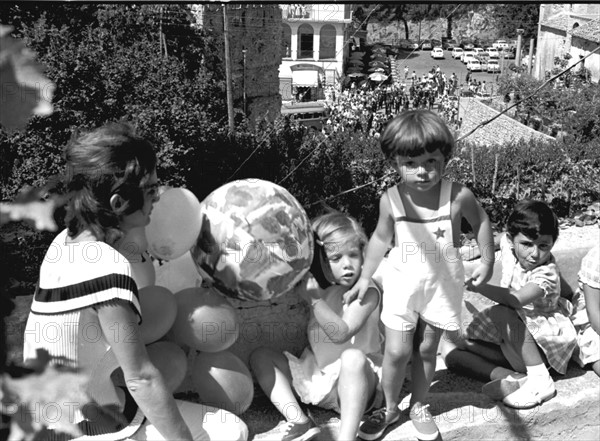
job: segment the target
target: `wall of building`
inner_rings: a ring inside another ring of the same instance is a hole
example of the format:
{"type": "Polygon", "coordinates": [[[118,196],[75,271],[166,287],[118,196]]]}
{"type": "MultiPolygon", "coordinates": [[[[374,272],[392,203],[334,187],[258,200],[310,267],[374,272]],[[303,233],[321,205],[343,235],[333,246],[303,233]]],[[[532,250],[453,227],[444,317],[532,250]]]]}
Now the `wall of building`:
{"type": "Polygon", "coordinates": [[[534,76],[539,79],[544,79],[546,71],[551,71],[554,67],[554,58],[557,56],[562,56],[566,51],[567,36],[566,32],[542,26],[538,34],[536,53],[536,61],[534,67],[535,71],[534,76]]]}
{"type": "MultiPolygon", "coordinates": [[[[572,56],[572,62],[579,61],[579,55],[585,56],[597,48],[598,44],[594,42],[576,37],[573,37],[570,53],[572,56]]],[[[600,79],[600,53],[596,52],[590,56],[585,60],[584,65],[590,72],[592,81],[598,83],[600,79]]],[[[578,70],[578,67],[573,68],[578,70]]]]}
{"type": "MultiPolygon", "coordinates": [[[[232,4],[227,6],[227,13],[229,24],[229,41],[233,88],[233,95],[236,108],[243,109],[243,93],[245,87],[246,95],[247,113],[251,123],[265,119],[273,121],[280,113],[281,103],[281,96],[279,92],[279,67],[281,63],[281,10],[277,4],[232,4]],[[244,79],[244,49],[246,50],[245,63],[245,82],[244,79]]],[[[203,9],[202,25],[210,29],[214,34],[223,35],[223,5],[213,5],[207,4],[203,9]]]]}

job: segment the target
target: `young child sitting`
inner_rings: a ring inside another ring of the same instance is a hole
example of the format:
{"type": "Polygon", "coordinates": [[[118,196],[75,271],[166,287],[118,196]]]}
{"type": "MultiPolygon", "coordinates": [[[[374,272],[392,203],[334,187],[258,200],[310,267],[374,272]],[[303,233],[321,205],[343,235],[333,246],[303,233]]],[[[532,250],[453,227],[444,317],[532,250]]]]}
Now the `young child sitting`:
{"type": "Polygon", "coordinates": [[[483,386],[483,392],[511,407],[523,409],[533,407],[550,399],[556,395],[554,382],[548,371],[546,364],[563,375],[576,344],[576,332],[569,318],[570,302],[560,296],[560,274],[551,251],[558,236],[558,221],[549,206],[539,201],[527,200],[518,203],[508,219],[507,233],[501,241],[502,261],[501,287],[490,285],[474,286],[469,279],[466,283],[469,290],[477,292],[498,303],[476,314],[466,330],[466,338],[445,356],[446,365],[452,370],[492,381],[483,386]]]}
{"type": "Polygon", "coordinates": [[[343,295],[356,281],[360,275],[367,238],[357,221],[342,213],[334,212],[317,217],[313,222],[313,230],[317,241],[313,266],[299,289],[299,294],[310,304],[311,312],[307,330],[309,345],[298,358],[287,352],[282,353],[268,348],[258,348],[251,354],[250,364],[259,384],[287,421],[280,439],[284,441],[306,441],[317,435],[321,431],[301,408],[297,400],[336,411],[342,414],[338,440],[355,440],[361,417],[367,408],[376,404],[376,392],[379,382],[377,374],[381,365],[381,336],[379,330],[379,315],[380,291],[372,281],[362,302],[356,301],[346,305],[343,301],[343,295]]]}
{"type": "Polygon", "coordinates": [[[579,284],[573,300],[575,312],[571,319],[578,333],[577,338],[578,345],[573,355],[573,359],[582,367],[590,365],[596,374],[600,377],[600,258],[600,245],[596,245],[583,258],[579,275],[579,284]]]}

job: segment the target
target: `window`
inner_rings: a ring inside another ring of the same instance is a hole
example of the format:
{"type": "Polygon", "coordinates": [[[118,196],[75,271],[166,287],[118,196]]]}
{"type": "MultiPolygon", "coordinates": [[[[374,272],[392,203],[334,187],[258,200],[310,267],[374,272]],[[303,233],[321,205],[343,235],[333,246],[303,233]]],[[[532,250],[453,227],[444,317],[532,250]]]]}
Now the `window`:
{"type": "Polygon", "coordinates": [[[319,59],[334,59],[336,54],[336,32],[335,28],[331,25],[326,25],[321,28],[320,33],[320,38],[319,59]]]}
{"type": "Polygon", "coordinates": [[[299,47],[298,54],[298,58],[313,58],[313,50],[314,38],[313,36],[314,32],[312,26],[306,24],[302,24],[298,30],[298,43],[299,47]]]}
{"type": "Polygon", "coordinates": [[[284,23],[282,26],[282,34],[281,43],[282,57],[287,58],[291,57],[291,30],[290,26],[284,23]]]}

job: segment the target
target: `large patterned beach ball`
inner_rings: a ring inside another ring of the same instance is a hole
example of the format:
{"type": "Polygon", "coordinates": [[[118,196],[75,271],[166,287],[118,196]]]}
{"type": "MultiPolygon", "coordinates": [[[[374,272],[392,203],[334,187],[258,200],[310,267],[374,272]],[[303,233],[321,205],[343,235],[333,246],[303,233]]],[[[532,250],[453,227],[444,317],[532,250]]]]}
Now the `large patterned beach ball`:
{"type": "Polygon", "coordinates": [[[191,252],[197,268],[204,280],[210,280],[216,289],[227,296],[243,300],[267,300],[288,292],[309,270],[313,254],[313,238],[309,220],[303,208],[293,196],[284,188],[268,181],[254,179],[229,182],[214,191],[200,204],[201,229],[198,239],[191,252]]]}

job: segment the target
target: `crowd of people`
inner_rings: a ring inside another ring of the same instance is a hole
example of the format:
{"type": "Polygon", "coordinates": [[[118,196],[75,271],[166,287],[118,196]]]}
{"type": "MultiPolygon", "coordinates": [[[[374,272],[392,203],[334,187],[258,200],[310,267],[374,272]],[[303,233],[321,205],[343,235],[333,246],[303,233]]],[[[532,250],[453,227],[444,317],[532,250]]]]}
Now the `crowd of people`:
{"type": "Polygon", "coordinates": [[[345,87],[329,85],[325,88],[325,103],[327,111],[327,116],[323,129],[325,133],[344,131],[359,131],[373,136],[378,137],[385,123],[402,111],[418,109],[436,110],[451,128],[459,131],[462,121],[459,117],[459,102],[457,95],[459,80],[454,72],[449,77],[437,66],[425,75],[418,76],[414,70],[411,75],[406,65],[404,71],[404,81],[376,82],[365,80],[358,80],[352,81],[345,87]]]}

